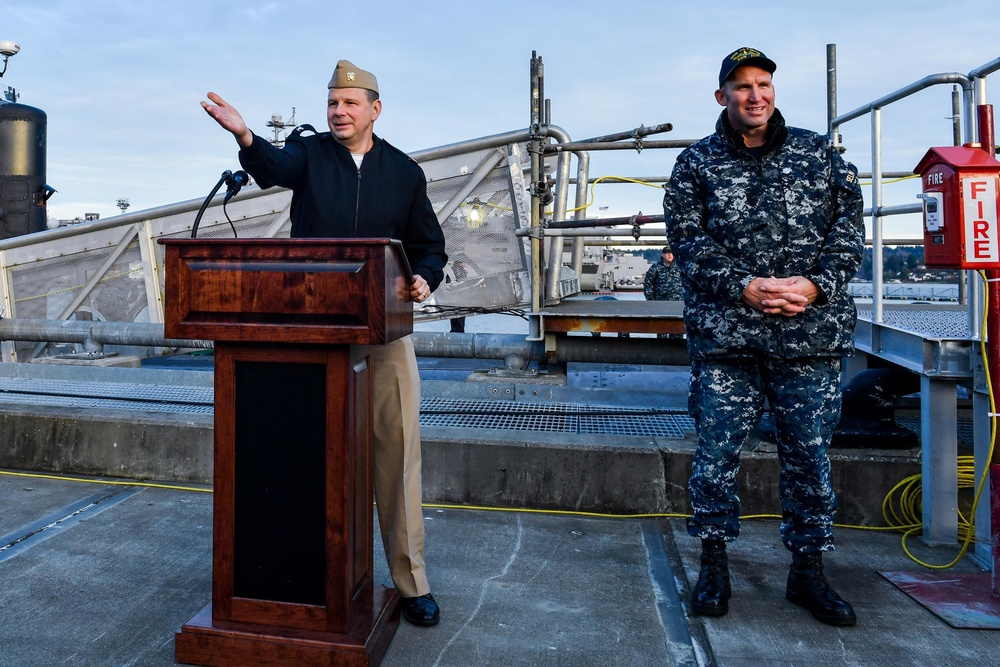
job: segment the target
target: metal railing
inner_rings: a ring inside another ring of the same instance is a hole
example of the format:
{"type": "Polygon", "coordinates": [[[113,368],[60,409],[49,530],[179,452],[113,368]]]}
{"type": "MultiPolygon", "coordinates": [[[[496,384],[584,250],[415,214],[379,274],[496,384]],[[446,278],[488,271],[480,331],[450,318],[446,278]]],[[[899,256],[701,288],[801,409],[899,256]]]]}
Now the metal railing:
{"type": "MultiPolygon", "coordinates": [[[[986,296],[979,280],[967,280],[971,286],[965,308],[966,332],[950,334],[929,333],[887,322],[887,314],[894,317],[900,313],[884,308],[882,261],[883,236],[882,221],[885,216],[922,211],[921,204],[883,207],[882,176],[882,108],[935,86],[947,83],[961,87],[962,101],[953,100],[953,116],[961,115],[961,123],[957,122],[953,143],[975,142],[973,122],[977,105],[986,105],[986,76],[1000,69],[1000,57],[966,74],[946,73],[929,76],[845,114],[836,115],[835,48],[828,47],[828,114],[830,138],[837,143],[841,125],[857,118],[870,115],[872,163],[871,208],[866,212],[872,219],[873,253],[873,305],[870,322],[858,318],[858,348],[921,373],[922,520],[922,539],[931,544],[954,543],[957,535],[957,429],[956,384],[960,378],[973,381],[973,400],[975,428],[976,478],[983,476],[988,465],[990,403],[976,377],[982,375],[984,360],[973,342],[985,338],[980,323],[986,296]]],[[[989,553],[989,503],[983,503],[976,512],[976,557],[986,560],[989,553]]]]}
{"type": "MultiPolygon", "coordinates": [[[[870,217],[872,222],[873,270],[873,318],[876,323],[884,322],[882,290],[883,286],[883,217],[922,212],[922,205],[918,203],[889,206],[883,206],[883,143],[882,109],[938,85],[958,85],[962,91],[962,104],[953,104],[956,115],[961,117],[962,134],[965,142],[975,141],[974,121],[976,104],[986,104],[986,76],[1000,69],[1000,57],[966,74],[944,73],[930,75],[844,114],[837,115],[836,92],[836,52],[834,44],[827,46],[828,82],[828,129],[831,140],[835,145],[839,143],[841,126],[849,121],[871,115],[871,206],[865,210],[865,215],[870,217]]],[[[977,339],[980,335],[977,313],[981,312],[982,292],[977,288],[971,294],[969,300],[969,327],[977,339]]]]}
{"type": "MultiPolygon", "coordinates": [[[[99,345],[95,336],[106,338],[107,344],[130,348],[118,351],[143,357],[161,354],[177,346],[177,341],[166,341],[156,335],[157,325],[162,328],[164,305],[163,251],[158,239],[189,236],[202,200],[192,200],[161,207],[0,240],[0,317],[5,318],[5,337],[0,345],[3,361],[28,361],[40,355],[74,353],[99,345]],[[39,339],[37,322],[55,323],[51,340],[39,339]],[[30,333],[15,326],[14,320],[35,323],[30,333]],[[124,331],[121,338],[107,332],[116,326],[124,331]]],[[[527,137],[526,129],[413,153],[427,175],[429,195],[452,250],[458,248],[454,256],[467,256],[469,266],[458,272],[453,261],[445,268],[450,281],[436,292],[437,299],[414,312],[417,320],[447,317],[455,302],[475,307],[513,308],[526,306],[529,297],[526,243],[514,233],[530,225],[522,143],[527,137]],[[474,224],[469,215],[474,209],[478,217],[474,224]]],[[[224,194],[214,197],[202,216],[199,237],[277,238],[289,235],[291,192],[281,188],[265,189],[246,187],[223,208],[224,194]]]]}

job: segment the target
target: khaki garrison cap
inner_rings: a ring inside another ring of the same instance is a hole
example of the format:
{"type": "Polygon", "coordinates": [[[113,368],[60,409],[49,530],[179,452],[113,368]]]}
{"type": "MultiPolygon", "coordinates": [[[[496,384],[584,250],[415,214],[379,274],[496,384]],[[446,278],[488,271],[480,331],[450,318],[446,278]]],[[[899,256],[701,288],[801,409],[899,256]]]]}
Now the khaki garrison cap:
{"type": "Polygon", "coordinates": [[[378,86],[376,78],[373,74],[357,67],[347,60],[339,60],[328,85],[328,89],[339,88],[360,88],[370,90],[378,94],[378,86]]]}

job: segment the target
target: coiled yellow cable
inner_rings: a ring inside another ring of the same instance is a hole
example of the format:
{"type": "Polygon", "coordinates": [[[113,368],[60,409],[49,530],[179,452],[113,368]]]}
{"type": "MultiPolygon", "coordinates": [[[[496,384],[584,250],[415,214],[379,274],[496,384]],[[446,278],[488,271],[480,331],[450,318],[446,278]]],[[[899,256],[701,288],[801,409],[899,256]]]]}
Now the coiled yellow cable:
{"type": "MultiPolygon", "coordinates": [[[[975,515],[991,468],[988,462],[992,461],[996,436],[996,417],[990,417],[990,447],[979,483],[975,485],[974,472],[974,456],[958,456],[958,490],[976,487],[969,518],[965,518],[959,508],[958,525],[959,538],[962,542],[962,548],[951,562],[940,565],[927,563],[916,557],[909,549],[906,543],[908,536],[922,532],[922,475],[913,475],[897,483],[884,498],[882,512],[886,523],[902,532],[901,543],[903,550],[911,560],[928,569],[949,569],[958,563],[965,554],[975,537],[975,515]]],[[[985,299],[981,326],[980,351],[983,363],[991,415],[997,414],[986,347],[989,299],[985,299]]],[[[977,271],[980,277],[988,288],[989,284],[984,271],[977,271]]]]}

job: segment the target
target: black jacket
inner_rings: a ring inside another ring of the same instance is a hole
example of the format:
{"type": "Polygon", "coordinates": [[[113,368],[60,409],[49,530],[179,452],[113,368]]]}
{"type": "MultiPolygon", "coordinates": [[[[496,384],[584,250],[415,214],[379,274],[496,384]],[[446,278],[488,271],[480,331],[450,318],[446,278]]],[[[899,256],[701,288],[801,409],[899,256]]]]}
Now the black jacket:
{"type": "Polygon", "coordinates": [[[443,267],[447,261],[444,236],[426,193],[426,179],[419,165],[404,153],[377,137],[358,170],[349,151],[334,140],[329,132],[303,135],[302,130],[313,130],[304,125],[289,136],[283,149],[278,149],[255,134],[252,146],[239,151],[240,163],[262,189],[277,185],[292,189],[291,220],[291,236],[302,238],[330,237],[341,238],[364,237],[390,238],[400,240],[413,272],[421,275],[434,290],[443,278],[443,267]]]}

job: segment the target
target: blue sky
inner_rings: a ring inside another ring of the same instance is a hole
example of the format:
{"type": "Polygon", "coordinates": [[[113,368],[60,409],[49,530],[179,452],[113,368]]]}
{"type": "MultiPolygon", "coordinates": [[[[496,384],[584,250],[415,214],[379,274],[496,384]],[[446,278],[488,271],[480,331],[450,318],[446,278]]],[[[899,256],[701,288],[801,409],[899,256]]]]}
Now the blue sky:
{"type": "MultiPolygon", "coordinates": [[[[935,72],[967,72],[999,57],[1000,11],[975,11],[983,3],[911,1],[843,3],[789,1],[738,3],[649,0],[478,3],[441,1],[344,3],[335,1],[227,2],[180,0],[158,3],[110,0],[5,1],[0,38],[21,44],[0,84],[17,88],[21,102],[44,110],[48,117],[47,181],[59,191],[49,201],[50,219],[70,219],[92,211],[106,217],[118,214],[117,198],[129,198],[132,212],[206,196],[223,170],[237,168],[235,143],[198,106],[208,90],[216,91],[238,108],[258,135],[271,136],[265,124],[275,112],[324,128],[326,85],[337,59],[346,58],[378,75],[384,107],[375,132],[409,152],[528,126],[529,61],[533,50],[544,58],[546,98],[551,99],[552,121],[578,139],[668,122],[675,130],[658,138],[695,139],[712,131],[719,109],[713,97],[721,57],[739,46],[756,46],[777,62],[777,105],[791,125],[826,130],[826,44],[837,44],[839,110],[844,113],[935,72]]],[[[884,113],[886,171],[911,170],[929,146],[951,143],[950,87],[939,87],[884,113]]],[[[591,175],[668,175],[677,151],[592,153],[591,175]]],[[[608,206],[607,215],[660,212],[660,190],[636,185],[597,185],[595,207],[608,206]]],[[[864,172],[870,169],[869,121],[850,122],[843,131],[847,154],[864,172]]],[[[905,183],[886,187],[887,203],[913,203],[917,185],[905,183]]],[[[919,235],[919,227],[901,225],[900,234],[919,235]]]]}

